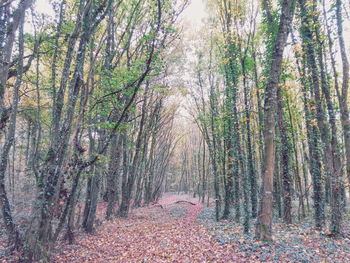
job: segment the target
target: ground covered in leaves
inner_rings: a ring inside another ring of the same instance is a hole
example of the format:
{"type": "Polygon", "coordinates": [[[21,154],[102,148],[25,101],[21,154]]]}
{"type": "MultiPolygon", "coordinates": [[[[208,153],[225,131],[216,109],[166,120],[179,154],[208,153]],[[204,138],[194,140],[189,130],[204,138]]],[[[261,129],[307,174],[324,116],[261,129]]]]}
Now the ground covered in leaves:
{"type": "Polygon", "coordinates": [[[153,262],[239,262],[240,260],[233,250],[227,246],[223,246],[217,242],[209,233],[204,225],[198,224],[197,218],[203,206],[195,202],[195,205],[185,202],[175,203],[180,200],[194,201],[185,196],[168,196],[159,201],[159,205],[154,205],[147,208],[141,208],[133,210],[127,220],[118,219],[111,222],[104,223],[93,236],[83,235],[78,237],[75,244],[62,247],[56,253],[52,261],[56,262],[153,262]]]}
{"type": "MultiPolygon", "coordinates": [[[[231,220],[218,222],[214,221],[214,208],[200,205],[195,199],[185,196],[166,195],[158,204],[147,207],[135,209],[131,212],[128,219],[117,219],[111,222],[105,222],[97,228],[96,233],[92,235],[77,233],[76,241],[72,246],[63,242],[58,244],[51,260],[58,263],[79,262],[145,262],[159,263],[164,262],[184,263],[205,262],[340,262],[350,262],[350,238],[346,237],[339,240],[334,240],[313,229],[311,224],[285,226],[276,222],[274,231],[275,241],[271,244],[255,241],[252,235],[243,235],[242,227],[231,220]]],[[[4,259],[0,262],[15,262],[14,260],[4,259]]],[[[103,209],[102,205],[99,212],[102,217],[103,209]]]]}
{"type": "MultiPolygon", "coordinates": [[[[260,242],[254,239],[254,235],[250,234],[246,235],[243,234],[243,227],[239,224],[234,223],[233,220],[216,222],[214,218],[214,208],[210,207],[204,207],[201,212],[198,220],[200,224],[206,226],[213,238],[223,246],[227,246],[234,247],[236,255],[241,255],[241,258],[247,257],[251,258],[247,262],[335,262],[350,262],[350,236],[349,221],[345,220],[344,238],[335,240],[327,236],[326,232],[316,231],[313,226],[311,218],[304,220],[306,222],[289,225],[283,224],[277,220],[274,224],[274,241],[271,243],[260,242]]],[[[254,221],[251,227],[254,234],[254,221]]]]}

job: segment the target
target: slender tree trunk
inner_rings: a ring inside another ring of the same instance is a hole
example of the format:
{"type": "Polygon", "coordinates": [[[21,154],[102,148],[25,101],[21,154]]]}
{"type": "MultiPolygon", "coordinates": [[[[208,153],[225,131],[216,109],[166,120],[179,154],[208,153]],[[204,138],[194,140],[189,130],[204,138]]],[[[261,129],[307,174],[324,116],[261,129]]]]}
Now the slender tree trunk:
{"type": "Polygon", "coordinates": [[[349,73],[349,62],[346,49],[345,44],[343,29],[343,17],[342,13],[343,7],[342,9],[343,4],[341,0],[336,0],[336,5],[337,31],[339,44],[343,70],[343,74],[342,91],[340,95],[338,91],[338,97],[340,108],[342,125],[343,129],[345,150],[346,156],[346,167],[348,179],[350,182],[350,122],[348,104],[349,73]]]}
{"type": "Polygon", "coordinates": [[[201,201],[204,205],[205,199],[207,185],[206,178],[206,144],[204,140],[203,141],[202,159],[202,197],[201,201]]]}
{"type": "MultiPolygon", "coordinates": [[[[225,179],[225,189],[224,208],[223,212],[222,219],[228,219],[230,212],[230,208],[232,204],[232,200],[233,188],[234,179],[233,178],[238,176],[236,165],[234,159],[234,148],[233,143],[234,143],[232,134],[233,132],[233,122],[232,117],[234,116],[230,116],[226,118],[227,128],[225,132],[225,137],[227,152],[227,167],[225,179]]],[[[226,111],[227,111],[226,115],[230,115],[232,107],[233,107],[232,103],[232,99],[229,93],[227,92],[229,88],[227,86],[226,91],[226,111]]],[[[236,193],[235,196],[236,198],[236,193]]]]}
{"type": "Polygon", "coordinates": [[[279,27],[276,39],[274,51],[272,57],[270,69],[270,74],[267,81],[265,96],[264,136],[265,152],[264,158],[263,181],[262,194],[256,230],[256,235],[258,239],[268,241],[272,240],[272,201],[273,183],[275,148],[275,115],[276,93],[281,71],[283,54],[284,49],[293,19],[295,7],[295,0],[290,1],[284,0],[282,4],[281,14],[279,27]]]}
{"type": "Polygon", "coordinates": [[[273,183],[273,193],[274,207],[277,207],[278,217],[281,218],[283,217],[283,213],[282,208],[283,210],[282,203],[282,186],[280,174],[281,174],[280,169],[281,171],[280,162],[280,157],[278,153],[280,152],[279,149],[279,145],[276,145],[275,160],[275,165],[273,183]]]}
{"type": "Polygon", "coordinates": [[[252,211],[252,217],[256,219],[257,213],[257,176],[254,164],[253,151],[254,153],[253,146],[251,135],[250,119],[249,108],[248,110],[248,114],[246,114],[247,121],[246,126],[247,124],[247,142],[248,160],[248,164],[250,191],[250,195],[252,211]]]}
{"type": "Polygon", "coordinates": [[[216,96],[215,91],[213,86],[211,86],[210,95],[210,107],[212,112],[211,115],[211,121],[212,139],[212,143],[209,144],[209,150],[212,154],[210,157],[212,165],[212,168],[214,176],[214,181],[215,201],[215,216],[217,221],[219,221],[221,208],[220,182],[219,181],[220,177],[219,173],[218,164],[217,135],[216,122],[217,115],[216,102],[216,96]]]}
{"type": "Polygon", "coordinates": [[[285,124],[282,101],[281,89],[278,87],[277,96],[277,104],[278,120],[279,132],[281,139],[281,167],[282,171],[283,201],[283,222],[287,224],[292,224],[292,203],[291,205],[292,199],[291,194],[292,182],[290,172],[290,153],[289,149],[290,147],[290,143],[287,128],[286,130],[285,124]]]}
{"type": "Polygon", "coordinates": [[[130,172],[128,176],[127,182],[123,185],[126,187],[123,191],[121,203],[119,208],[118,215],[121,217],[127,217],[129,210],[131,198],[132,193],[137,174],[138,163],[140,156],[141,150],[141,146],[145,124],[146,113],[146,109],[148,104],[147,100],[147,96],[149,87],[149,83],[147,83],[145,92],[144,97],[144,101],[142,107],[141,117],[139,129],[137,136],[135,148],[135,151],[131,165],[130,172]]]}
{"type": "Polygon", "coordinates": [[[24,23],[24,12],[19,20],[19,53],[18,74],[16,82],[14,87],[14,91],[12,101],[12,112],[11,110],[9,125],[7,131],[6,136],[0,155],[0,206],[5,227],[8,237],[9,244],[13,246],[17,249],[22,245],[22,241],[20,238],[18,229],[14,222],[10,205],[5,187],[5,175],[8,164],[10,150],[14,143],[15,139],[15,135],[17,119],[18,108],[19,98],[19,90],[22,83],[23,67],[24,43],[24,35],[23,31],[24,23]]]}
{"type": "MultiPolygon", "coordinates": [[[[299,209],[301,206],[301,217],[305,219],[306,214],[305,213],[304,194],[303,190],[302,183],[299,171],[300,165],[298,153],[297,146],[298,133],[295,126],[294,125],[293,117],[291,111],[289,100],[288,98],[287,100],[288,114],[292,132],[292,137],[293,149],[295,161],[295,177],[298,190],[299,205],[299,209]]],[[[306,184],[305,187],[307,187],[306,184]]],[[[300,217],[299,220],[301,219],[300,217]]]]}
{"type": "MultiPolygon", "coordinates": [[[[262,98],[261,98],[259,81],[258,72],[258,62],[256,56],[256,51],[254,50],[252,55],[254,63],[254,78],[256,93],[257,104],[258,114],[258,133],[259,143],[258,141],[259,146],[259,150],[257,155],[261,157],[259,158],[262,162],[264,154],[263,133],[264,118],[263,115],[262,98]]],[[[262,175],[262,168],[260,164],[258,168],[257,166],[258,171],[258,175],[262,175]]],[[[257,207],[258,209],[257,201],[258,201],[256,198],[256,216],[257,214],[257,207]]],[[[257,187],[256,191],[258,191],[258,186],[255,187],[257,187]]]]}

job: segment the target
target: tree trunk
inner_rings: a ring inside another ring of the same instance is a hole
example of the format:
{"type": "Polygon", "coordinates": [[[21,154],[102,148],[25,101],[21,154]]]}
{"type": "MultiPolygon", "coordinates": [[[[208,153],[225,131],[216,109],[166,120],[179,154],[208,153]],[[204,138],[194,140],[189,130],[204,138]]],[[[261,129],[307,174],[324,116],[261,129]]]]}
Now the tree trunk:
{"type": "Polygon", "coordinates": [[[288,37],[294,14],[295,6],[295,1],[284,0],[282,3],[280,22],[278,32],[276,37],[275,46],[273,53],[270,67],[270,71],[266,86],[265,98],[264,135],[265,153],[264,158],[263,181],[262,194],[256,230],[256,235],[259,240],[264,240],[268,241],[272,240],[272,202],[273,182],[275,151],[275,115],[276,93],[281,71],[284,48],[288,37]]]}
{"type": "Polygon", "coordinates": [[[349,77],[349,62],[346,50],[343,29],[342,0],[336,0],[336,11],[338,40],[339,42],[341,59],[342,59],[343,74],[342,91],[340,95],[338,91],[338,97],[340,108],[342,125],[343,129],[345,150],[346,156],[346,167],[348,179],[350,182],[350,122],[348,104],[348,99],[349,77]]]}
{"type": "Polygon", "coordinates": [[[17,119],[18,108],[19,98],[19,90],[22,82],[23,68],[24,40],[23,32],[24,22],[24,12],[18,21],[19,25],[19,53],[18,74],[17,79],[15,83],[13,96],[12,101],[12,110],[10,116],[10,120],[5,140],[3,146],[1,150],[0,159],[0,206],[4,222],[5,227],[8,237],[9,244],[13,246],[17,249],[22,245],[22,241],[20,238],[18,229],[14,222],[10,205],[5,187],[5,175],[8,164],[10,150],[14,143],[15,139],[15,135],[17,119]]]}
{"type": "Polygon", "coordinates": [[[291,176],[289,171],[291,167],[290,166],[290,143],[287,128],[286,130],[285,124],[282,101],[281,88],[278,88],[277,95],[277,104],[278,120],[279,132],[281,140],[281,167],[282,171],[283,201],[283,222],[287,224],[292,224],[292,216],[291,191],[292,183],[291,176]]]}
{"type": "MultiPolygon", "coordinates": [[[[305,218],[306,215],[305,212],[304,195],[301,178],[299,171],[300,165],[297,147],[298,131],[297,131],[295,126],[294,125],[293,117],[291,111],[290,103],[288,97],[287,99],[288,114],[292,133],[292,140],[294,156],[295,160],[295,164],[294,168],[295,172],[295,178],[298,190],[299,205],[299,209],[301,206],[301,217],[299,212],[299,221],[301,218],[305,218]]],[[[305,185],[305,189],[307,187],[306,183],[305,185]]]]}
{"type": "Polygon", "coordinates": [[[226,115],[229,117],[226,117],[227,128],[225,132],[225,137],[227,152],[227,168],[225,178],[225,187],[224,208],[223,212],[222,219],[228,219],[230,212],[230,208],[232,203],[233,185],[233,178],[238,176],[237,169],[237,162],[234,161],[233,134],[233,116],[231,116],[231,110],[233,106],[232,98],[227,90],[232,87],[228,86],[230,87],[226,87],[226,115]]]}
{"type": "Polygon", "coordinates": [[[118,182],[121,153],[120,141],[119,137],[115,135],[112,140],[111,142],[110,149],[110,159],[108,168],[107,181],[107,194],[108,202],[106,212],[106,220],[110,220],[114,217],[115,213],[115,206],[117,202],[118,195],[117,191],[118,187],[118,182]]]}
{"type": "MultiPolygon", "coordinates": [[[[94,229],[94,224],[96,216],[96,211],[98,203],[98,199],[100,184],[100,175],[98,174],[96,175],[94,171],[94,174],[88,180],[87,187],[87,191],[83,220],[82,226],[84,230],[88,233],[93,233],[94,229]]],[[[94,168],[97,169],[99,168],[94,168]]]]}

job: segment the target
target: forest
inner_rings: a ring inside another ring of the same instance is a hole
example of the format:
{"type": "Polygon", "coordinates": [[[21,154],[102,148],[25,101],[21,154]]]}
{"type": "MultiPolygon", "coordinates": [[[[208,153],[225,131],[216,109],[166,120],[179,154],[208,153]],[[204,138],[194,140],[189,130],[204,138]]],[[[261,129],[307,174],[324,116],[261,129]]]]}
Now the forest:
{"type": "Polygon", "coordinates": [[[348,107],[350,78],[350,2],[343,0],[0,0],[0,262],[248,262],[350,262],[350,111],[348,107]]]}

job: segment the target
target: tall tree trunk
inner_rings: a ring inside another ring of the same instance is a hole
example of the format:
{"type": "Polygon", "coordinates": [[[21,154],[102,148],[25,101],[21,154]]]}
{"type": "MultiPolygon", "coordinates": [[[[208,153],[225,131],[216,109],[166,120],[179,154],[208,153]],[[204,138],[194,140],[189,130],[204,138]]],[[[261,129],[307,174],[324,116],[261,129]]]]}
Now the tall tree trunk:
{"type": "Polygon", "coordinates": [[[230,208],[232,204],[232,200],[233,188],[234,179],[233,178],[238,176],[237,169],[237,162],[234,161],[234,142],[232,134],[233,132],[233,116],[231,116],[231,110],[233,106],[232,103],[232,99],[228,91],[229,87],[226,87],[226,115],[229,117],[226,117],[227,128],[225,132],[225,137],[227,152],[227,167],[225,179],[225,187],[224,208],[223,212],[222,219],[228,219],[230,212],[230,208]]]}
{"type": "Polygon", "coordinates": [[[146,110],[148,105],[147,96],[149,88],[149,83],[147,83],[146,88],[144,92],[144,99],[141,112],[141,118],[138,132],[135,145],[135,152],[132,161],[129,175],[128,176],[126,184],[123,185],[124,189],[122,190],[123,194],[122,193],[122,198],[118,213],[118,216],[123,217],[127,217],[129,211],[132,193],[137,174],[137,170],[139,162],[141,151],[141,147],[144,130],[145,126],[146,110]]]}
{"type": "Polygon", "coordinates": [[[281,165],[279,151],[279,146],[277,143],[276,147],[275,156],[275,165],[273,183],[273,193],[274,207],[277,207],[278,218],[282,218],[283,216],[282,197],[282,188],[281,171],[280,173],[281,168],[280,163],[281,165]]]}
{"type": "Polygon", "coordinates": [[[256,170],[254,164],[254,160],[253,156],[254,152],[252,139],[251,122],[251,118],[249,101],[247,80],[246,69],[246,63],[244,58],[241,63],[242,65],[243,82],[244,88],[245,115],[246,119],[247,141],[247,161],[249,178],[250,190],[250,196],[252,213],[252,217],[256,219],[257,213],[257,177],[256,170]]]}
{"type": "Polygon", "coordinates": [[[203,139],[202,159],[202,197],[201,201],[204,205],[205,200],[206,188],[207,188],[206,175],[206,143],[203,139]]]}
{"type": "Polygon", "coordinates": [[[281,71],[283,55],[284,50],[293,19],[295,7],[295,1],[285,0],[282,3],[281,15],[278,32],[276,38],[274,51],[272,56],[269,75],[266,86],[265,98],[264,135],[265,152],[264,159],[263,180],[262,195],[260,205],[256,230],[256,235],[259,240],[264,240],[268,241],[272,240],[272,206],[273,178],[274,170],[275,148],[275,115],[276,93],[281,71]]]}
{"type": "Polygon", "coordinates": [[[212,137],[210,140],[208,135],[208,139],[209,145],[208,143],[209,150],[212,154],[210,158],[212,164],[212,168],[214,176],[214,182],[215,202],[215,216],[217,221],[219,221],[221,208],[220,182],[220,177],[218,165],[218,151],[217,146],[218,142],[217,135],[218,137],[216,125],[217,119],[217,110],[216,106],[217,104],[215,88],[212,84],[211,86],[210,91],[210,106],[211,110],[210,123],[212,133],[212,137]]]}
{"type": "Polygon", "coordinates": [[[292,200],[291,193],[292,181],[290,173],[290,153],[289,149],[291,145],[289,139],[288,132],[285,126],[285,120],[283,114],[283,105],[281,92],[281,88],[278,88],[277,95],[277,104],[278,122],[279,132],[281,139],[281,162],[282,176],[282,180],[283,192],[282,190],[283,198],[283,222],[287,224],[292,224],[292,203],[291,205],[292,200]]]}
{"type": "Polygon", "coordinates": [[[5,227],[8,237],[9,244],[13,246],[17,249],[22,245],[22,241],[20,238],[18,229],[14,222],[10,205],[5,187],[5,175],[8,164],[10,150],[15,140],[15,135],[17,119],[18,108],[19,98],[19,90],[22,83],[23,67],[24,43],[24,35],[23,31],[24,23],[24,12],[18,21],[19,25],[19,53],[18,72],[17,79],[15,83],[12,101],[12,110],[10,116],[10,120],[5,139],[0,155],[0,206],[4,222],[5,227]]]}
{"type": "Polygon", "coordinates": [[[349,77],[349,62],[346,50],[344,37],[343,30],[343,19],[342,10],[343,10],[342,6],[343,4],[341,0],[336,0],[336,7],[337,29],[338,38],[340,49],[340,53],[342,61],[343,73],[343,78],[341,95],[338,91],[338,97],[340,108],[342,125],[343,129],[344,139],[346,158],[346,167],[348,179],[350,182],[350,122],[348,104],[348,99],[349,77]]]}
{"type": "MultiPolygon", "coordinates": [[[[294,125],[293,116],[292,116],[290,104],[289,99],[287,99],[288,114],[291,128],[292,132],[292,139],[294,156],[295,160],[295,164],[294,168],[295,172],[295,178],[298,190],[299,206],[299,210],[301,207],[301,217],[299,215],[299,221],[302,218],[305,218],[306,215],[305,212],[304,195],[301,178],[299,171],[300,165],[297,147],[298,131],[297,131],[295,126],[294,125]]],[[[307,187],[306,183],[305,185],[305,189],[307,187]]]]}

